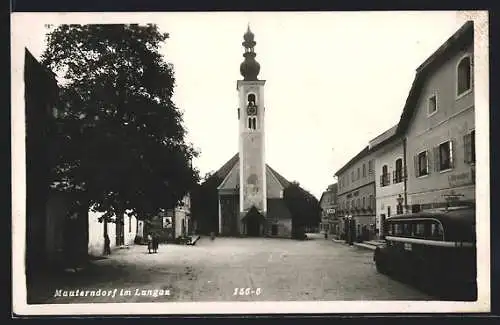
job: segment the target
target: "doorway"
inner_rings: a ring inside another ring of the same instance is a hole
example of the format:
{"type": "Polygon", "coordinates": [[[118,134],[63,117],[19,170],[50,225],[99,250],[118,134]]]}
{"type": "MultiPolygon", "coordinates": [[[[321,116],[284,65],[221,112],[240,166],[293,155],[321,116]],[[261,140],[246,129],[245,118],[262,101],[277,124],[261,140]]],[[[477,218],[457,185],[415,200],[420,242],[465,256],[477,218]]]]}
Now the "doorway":
{"type": "Polygon", "coordinates": [[[252,207],[246,216],[246,234],[247,236],[256,237],[260,236],[260,225],[262,216],[259,212],[255,207],[252,207]]]}
{"type": "Polygon", "coordinates": [[[278,226],[277,224],[273,224],[271,227],[271,235],[273,236],[277,236],[278,234],[278,226]]]}

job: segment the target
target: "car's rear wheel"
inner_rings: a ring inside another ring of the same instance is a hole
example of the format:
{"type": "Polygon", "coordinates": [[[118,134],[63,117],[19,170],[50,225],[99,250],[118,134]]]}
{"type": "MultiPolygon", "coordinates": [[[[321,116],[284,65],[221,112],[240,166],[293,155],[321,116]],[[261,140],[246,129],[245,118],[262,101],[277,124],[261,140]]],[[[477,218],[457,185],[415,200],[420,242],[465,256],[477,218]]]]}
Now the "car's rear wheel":
{"type": "Polygon", "coordinates": [[[377,271],[378,272],[382,274],[388,274],[388,272],[386,264],[379,249],[377,248],[374,255],[375,264],[377,271]]]}

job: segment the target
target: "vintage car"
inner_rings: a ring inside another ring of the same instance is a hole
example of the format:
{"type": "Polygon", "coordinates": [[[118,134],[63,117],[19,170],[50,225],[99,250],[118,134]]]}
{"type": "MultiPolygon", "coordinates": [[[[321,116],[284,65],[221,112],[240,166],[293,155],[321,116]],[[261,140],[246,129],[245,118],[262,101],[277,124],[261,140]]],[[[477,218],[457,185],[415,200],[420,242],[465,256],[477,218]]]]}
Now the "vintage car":
{"type": "Polygon", "coordinates": [[[378,272],[415,284],[421,288],[436,294],[461,300],[476,300],[477,290],[476,272],[477,268],[476,253],[475,209],[470,207],[456,207],[395,216],[387,219],[384,224],[385,244],[375,250],[374,255],[374,261],[378,272]]]}

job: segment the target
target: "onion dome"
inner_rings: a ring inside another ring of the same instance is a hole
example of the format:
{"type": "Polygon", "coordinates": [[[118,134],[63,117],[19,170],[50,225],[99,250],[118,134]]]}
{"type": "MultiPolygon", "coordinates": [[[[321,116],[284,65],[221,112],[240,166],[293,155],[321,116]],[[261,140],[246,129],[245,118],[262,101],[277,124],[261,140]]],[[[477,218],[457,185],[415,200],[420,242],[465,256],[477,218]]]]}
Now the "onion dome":
{"type": "Polygon", "coordinates": [[[243,37],[244,41],[242,44],[245,49],[243,56],[245,59],[240,66],[240,72],[246,81],[254,81],[258,80],[257,77],[260,71],[260,65],[255,59],[256,53],[254,52],[254,48],[256,44],[254,40],[254,35],[251,31],[249,25],[247,30],[243,37]]]}

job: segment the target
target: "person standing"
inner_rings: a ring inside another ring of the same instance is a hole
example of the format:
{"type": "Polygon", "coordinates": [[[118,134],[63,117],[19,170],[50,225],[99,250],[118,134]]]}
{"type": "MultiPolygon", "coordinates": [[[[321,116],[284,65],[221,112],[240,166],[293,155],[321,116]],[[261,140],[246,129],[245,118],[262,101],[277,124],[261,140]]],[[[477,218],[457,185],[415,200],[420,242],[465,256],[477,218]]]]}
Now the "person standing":
{"type": "Polygon", "coordinates": [[[110,243],[110,239],[107,233],[106,233],[104,237],[104,255],[109,255],[111,254],[110,243]]]}
{"type": "Polygon", "coordinates": [[[157,234],[154,234],[152,239],[153,247],[153,252],[156,253],[157,253],[158,248],[159,244],[159,239],[157,234]]]}
{"type": "Polygon", "coordinates": [[[151,250],[153,249],[153,238],[151,234],[152,233],[148,233],[147,237],[147,241],[148,249],[149,254],[151,254],[151,250]]]}

